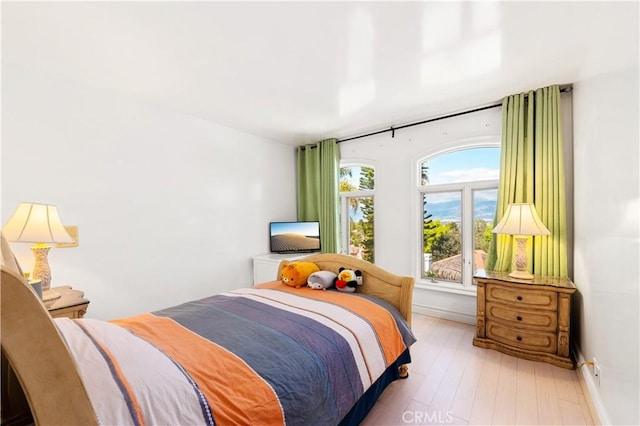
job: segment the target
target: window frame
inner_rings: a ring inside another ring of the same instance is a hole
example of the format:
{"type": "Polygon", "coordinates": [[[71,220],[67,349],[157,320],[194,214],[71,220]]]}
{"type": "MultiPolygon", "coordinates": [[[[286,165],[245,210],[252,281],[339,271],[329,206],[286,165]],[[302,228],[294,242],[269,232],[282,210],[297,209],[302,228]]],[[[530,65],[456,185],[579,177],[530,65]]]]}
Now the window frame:
{"type": "MultiPolygon", "coordinates": [[[[374,169],[374,190],[359,190],[355,191],[339,192],[340,204],[340,243],[339,252],[342,254],[349,255],[349,236],[350,234],[348,216],[349,218],[349,200],[352,198],[356,198],[371,197],[373,200],[373,209],[375,215],[376,207],[375,187],[376,173],[376,166],[371,161],[365,160],[361,161],[355,160],[339,164],[339,169],[353,167],[366,167],[374,169]]],[[[373,243],[374,249],[376,245],[377,225],[375,220],[374,222],[373,243]]]]}
{"type": "Polygon", "coordinates": [[[474,222],[473,213],[474,202],[473,197],[475,190],[499,189],[499,179],[495,179],[450,183],[421,185],[421,163],[439,156],[445,155],[459,151],[481,148],[501,148],[499,142],[477,144],[466,144],[420,157],[414,163],[414,199],[416,203],[415,211],[415,243],[413,252],[415,284],[420,287],[461,294],[474,295],[476,291],[476,287],[473,281],[474,222]],[[462,263],[462,277],[461,282],[455,282],[423,277],[424,252],[423,239],[423,194],[428,193],[457,192],[461,192],[461,216],[460,231],[462,240],[461,245],[462,263]]]}

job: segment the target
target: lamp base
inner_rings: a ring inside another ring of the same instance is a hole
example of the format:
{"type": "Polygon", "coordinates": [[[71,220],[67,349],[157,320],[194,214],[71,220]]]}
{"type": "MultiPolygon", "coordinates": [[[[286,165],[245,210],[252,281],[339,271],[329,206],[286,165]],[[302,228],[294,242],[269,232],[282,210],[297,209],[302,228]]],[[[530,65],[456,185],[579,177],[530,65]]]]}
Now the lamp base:
{"type": "Polygon", "coordinates": [[[51,275],[50,268],[48,262],[48,253],[51,247],[47,244],[43,243],[36,243],[30,248],[35,258],[34,268],[31,275],[33,280],[38,280],[42,282],[42,291],[47,291],[50,289],[51,275]]]}
{"type": "Polygon", "coordinates": [[[509,276],[516,279],[525,280],[531,280],[535,277],[532,274],[525,270],[524,271],[516,270],[509,274],[509,276]]]}
{"type": "Polygon", "coordinates": [[[516,270],[510,273],[509,276],[516,279],[527,280],[533,280],[533,275],[528,272],[526,247],[527,237],[518,235],[515,237],[517,244],[517,249],[515,258],[515,262],[516,270]]]}
{"type": "Polygon", "coordinates": [[[47,291],[43,291],[42,297],[42,301],[44,302],[48,301],[55,300],[61,297],[61,294],[53,290],[45,290],[47,291]]]}

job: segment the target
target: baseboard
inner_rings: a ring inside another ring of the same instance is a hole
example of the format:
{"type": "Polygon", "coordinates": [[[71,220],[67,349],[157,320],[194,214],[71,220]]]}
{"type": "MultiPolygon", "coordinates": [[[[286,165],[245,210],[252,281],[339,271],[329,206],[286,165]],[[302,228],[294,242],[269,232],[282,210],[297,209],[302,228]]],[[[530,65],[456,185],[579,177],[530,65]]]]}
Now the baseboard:
{"type": "Polygon", "coordinates": [[[420,314],[439,318],[473,325],[477,324],[475,315],[470,315],[462,313],[454,312],[424,305],[418,305],[414,304],[412,307],[413,312],[420,314]]]}
{"type": "MultiPolygon", "coordinates": [[[[582,367],[577,367],[579,379],[585,395],[588,396],[587,401],[590,410],[596,424],[605,425],[610,425],[611,423],[608,416],[607,411],[600,395],[599,389],[592,372],[592,366],[588,365],[582,365],[582,367]]],[[[586,361],[579,348],[573,346],[573,353],[577,366],[586,361]]]]}

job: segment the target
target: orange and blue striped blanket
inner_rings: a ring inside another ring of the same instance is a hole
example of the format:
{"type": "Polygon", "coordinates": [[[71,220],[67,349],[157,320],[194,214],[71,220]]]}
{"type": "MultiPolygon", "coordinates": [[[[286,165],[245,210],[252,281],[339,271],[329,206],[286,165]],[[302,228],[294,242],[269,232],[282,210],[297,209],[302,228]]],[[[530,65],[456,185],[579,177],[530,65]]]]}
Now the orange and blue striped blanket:
{"type": "Polygon", "coordinates": [[[357,294],[290,288],[275,282],[225,293],[155,312],[113,321],[55,319],[77,363],[94,408],[102,424],[130,424],[139,425],[162,424],[281,425],[338,424],[364,393],[415,340],[410,328],[395,309],[379,299],[357,294]]]}

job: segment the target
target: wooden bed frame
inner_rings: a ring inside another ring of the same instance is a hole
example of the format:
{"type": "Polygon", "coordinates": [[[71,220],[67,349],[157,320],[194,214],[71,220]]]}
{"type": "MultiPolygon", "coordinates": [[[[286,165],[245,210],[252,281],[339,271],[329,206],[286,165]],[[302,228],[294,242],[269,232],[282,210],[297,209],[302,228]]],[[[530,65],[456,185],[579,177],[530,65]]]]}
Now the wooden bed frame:
{"type": "MultiPolygon", "coordinates": [[[[357,288],[357,292],[374,296],[386,301],[398,309],[410,326],[411,324],[413,287],[414,287],[414,278],[406,276],[399,276],[391,273],[371,263],[353,257],[340,254],[314,254],[295,261],[313,262],[322,270],[332,271],[337,274],[340,267],[362,271],[363,285],[357,288]]],[[[282,268],[292,261],[284,260],[280,263],[277,276],[273,278],[279,281],[282,268]]]]}
{"type": "MultiPolygon", "coordinates": [[[[23,392],[36,425],[97,425],[98,421],[75,363],[58,329],[34,291],[24,278],[17,262],[3,235],[1,241],[2,252],[0,308],[1,316],[1,345],[3,358],[9,361],[11,374],[2,374],[2,418],[7,422],[8,411],[16,411],[11,405],[23,392]]],[[[320,268],[336,272],[340,266],[362,270],[364,283],[362,292],[380,297],[397,307],[407,320],[411,320],[411,300],[413,279],[409,277],[399,277],[369,263],[343,255],[331,254],[310,255],[306,260],[317,263],[320,268]]]]}

